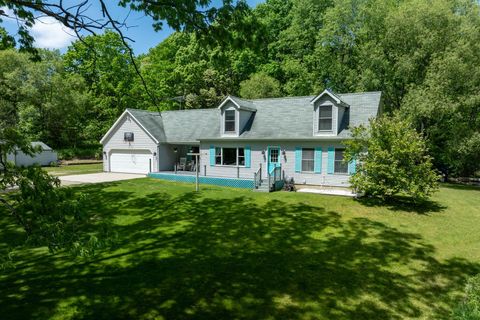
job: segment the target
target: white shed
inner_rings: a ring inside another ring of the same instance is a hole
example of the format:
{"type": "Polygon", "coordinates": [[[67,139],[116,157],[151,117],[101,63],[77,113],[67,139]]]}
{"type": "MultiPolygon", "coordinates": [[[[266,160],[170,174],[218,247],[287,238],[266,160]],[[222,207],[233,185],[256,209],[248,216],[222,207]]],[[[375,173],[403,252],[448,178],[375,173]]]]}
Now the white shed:
{"type": "Polygon", "coordinates": [[[36,164],[43,166],[48,166],[51,162],[55,162],[59,159],[57,153],[50,147],[44,143],[36,141],[31,143],[32,147],[41,148],[41,152],[36,153],[32,156],[27,155],[19,150],[13,153],[7,155],[7,161],[15,163],[18,166],[30,166],[36,164]]]}

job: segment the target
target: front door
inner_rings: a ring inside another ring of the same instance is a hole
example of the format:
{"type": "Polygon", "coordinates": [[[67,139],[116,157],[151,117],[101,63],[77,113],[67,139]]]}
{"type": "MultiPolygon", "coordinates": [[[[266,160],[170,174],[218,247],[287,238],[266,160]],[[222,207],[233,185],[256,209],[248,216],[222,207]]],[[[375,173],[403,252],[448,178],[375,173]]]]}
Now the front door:
{"type": "Polygon", "coordinates": [[[280,148],[278,147],[268,147],[268,160],[267,158],[268,164],[268,172],[271,174],[275,167],[280,167],[281,163],[280,156],[280,148]]]}

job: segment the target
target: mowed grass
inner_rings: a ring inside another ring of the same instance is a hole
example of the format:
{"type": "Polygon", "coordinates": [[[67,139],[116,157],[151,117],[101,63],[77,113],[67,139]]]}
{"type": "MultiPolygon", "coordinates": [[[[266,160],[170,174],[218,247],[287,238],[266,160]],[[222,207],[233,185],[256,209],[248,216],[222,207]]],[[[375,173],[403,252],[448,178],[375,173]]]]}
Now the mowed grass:
{"type": "MultiPolygon", "coordinates": [[[[265,194],[243,190],[204,186],[199,194],[193,192],[194,186],[145,178],[115,183],[77,187],[90,196],[89,209],[98,220],[109,223],[118,236],[115,247],[92,258],[74,259],[64,255],[50,255],[43,249],[19,249],[16,253],[16,269],[4,271],[0,278],[0,307],[2,319],[410,319],[449,319],[451,307],[459,300],[466,278],[480,272],[480,188],[446,185],[422,208],[402,201],[386,205],[340,197],[281,192],[265,194]]],[[[4,216],[0,221],[1,244],[14,246],[22,241],[22,236],[8,224],[10,219],[4,216]]]]}
{"type": "Polygon", "coordinates": [[[44,167],[43,169],[50,173],[52,175],[57,176],[72,175],[83,174],[98,173],[103,171],[103,163],[97,163],[95,164],[85,164],[71,165],[55,167],[44,167]]]}

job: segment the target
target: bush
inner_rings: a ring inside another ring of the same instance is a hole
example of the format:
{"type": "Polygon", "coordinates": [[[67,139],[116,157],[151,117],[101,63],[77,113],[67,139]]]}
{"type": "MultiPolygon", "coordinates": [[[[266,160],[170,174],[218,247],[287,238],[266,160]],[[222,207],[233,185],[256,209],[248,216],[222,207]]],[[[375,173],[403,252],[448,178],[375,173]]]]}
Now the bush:
{"type": "Polygon", "coordinates": [[[458,320],[480,320],[480,274],[468,280],[465,289],[464,298],[462,302],[453,310],[453,319],[458,320]]]}
{"type": "Polygon", "coordinates": [[[52,167],[58,167],[59,165],[57,161],[53,161],[49,163],[49,166],[52,167]]]}
{"type": "Polygon", "coordinates": [[[102,147],[100,146],[92,146],[94,147],[74,148],[70,148],[58,150],[58,156],[60,160],[84,159],[96,159],[98,160],[102,158],[102,147]]]}
{"type": "Polygon", "coordinates": [[[426,143],[422,136],[413,129],[408,122],[397,117],[388,118],[385,117],[370,121],[370,127],[361,126],[352,129],[353,139],[345,142],[347,146],[346,161],[356,158],[359,164],[356,173],[349,178],[352,185],[357,191],[384,199],[399,194],[410,196],[415,201],[425,199],[438,188],[438,181],[440,177],[433,168],[432,159],[427,153],[426,143]]]}

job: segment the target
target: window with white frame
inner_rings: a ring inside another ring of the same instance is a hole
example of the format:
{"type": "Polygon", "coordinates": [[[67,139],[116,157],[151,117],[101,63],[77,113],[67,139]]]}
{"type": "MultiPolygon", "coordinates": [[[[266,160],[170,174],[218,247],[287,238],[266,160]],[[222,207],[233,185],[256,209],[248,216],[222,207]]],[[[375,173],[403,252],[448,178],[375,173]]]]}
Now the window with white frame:
{"type": "Polygon", "coordinates": [[[236,124],[235,115],[235,110],[226,110],[225,113],[225,121],[224,128],[225,132],[235,132],[235,122],[236,124]]]}
{"type": "Polygon", "coordinates": [[[302,164],[301,171],[304,172],[313,172],[314,170],[314,149],[312,148],[303,148],[302,151],[302,164]]]}
{"type": "Polygon", "coordinates": [[[245,166],[245,153],[244,148],[226,148],[216,147],[215,150],[215,165],[238,166],[245,166]]]}
{"type": "Polygon", "coordinates": [[[344,155],[345,149],[335,149],[334,167],[334,171],[335,173],[344,174],[348,173],[348,164],[344,162],[344,155]]]}
{"type": "Polygon", "coordinates": [[[319,113],[318,130],[321,131],[331,131],[333,127],[333,110],[332,106],[320,106],[319,109],[319,113]]]}

